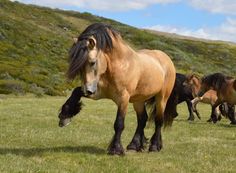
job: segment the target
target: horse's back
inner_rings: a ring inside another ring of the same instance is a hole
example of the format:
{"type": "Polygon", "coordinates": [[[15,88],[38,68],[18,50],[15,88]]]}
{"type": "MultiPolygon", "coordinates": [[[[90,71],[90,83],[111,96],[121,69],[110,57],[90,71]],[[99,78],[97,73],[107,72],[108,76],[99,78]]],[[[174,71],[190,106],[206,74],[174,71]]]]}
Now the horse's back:
{"type": "MultiPolygon", "coordinates": [[[[173,88],[175,79],[175,68],[172,62],[168,56],[164,53],[160,53],[155,51],[149,50],[141,50],[137,52],[136,51],[135,57],[133,57],[135,65],[135,69],[137,69],[135,74],[137,75],[133,76],[133,78],[137,79],[137,81],[133,91],[131,91],[131,95],[130,102],[133,102],[141,98],[142,98],[146,99],[158,94],[162,93],[163,90],[166,90],[170,92],[173,88]]],[[[134,70],[134,65],[133,68],[134,70]]]]}
{"type": "Polygon", "coordinates": [[[141,55],[144,54],[149,57],[154,59],[157,63],[159,63],[162,68],[165,72],[167,71],[175,75],[175,68],[173,63],[171,59],[167,54],[160,50],[155,50],[141,49],[143,50],[139,50],[138,52],[141,58],[145,58],[141,55]]]}
{"type": "MultiPolygon", "coordinates": [[[[158,50],[154,50],[142,49],[144,50],[139,50],[138,53],[141,60],[142,61],[148,61],[148,68],[152,66],[156,65],[158,66],[155,66],[160,68],[160,72],[162,76],[163,81],[162,88],[167,91],[168,91],[169,94],[168,95],[170,94],[174,86],[176,75],[175,67],[171,59],[167,54],[162,51],[158,50]]],[[[157,86],[160,78],[155,81],[156,83],[157,86]]]]}

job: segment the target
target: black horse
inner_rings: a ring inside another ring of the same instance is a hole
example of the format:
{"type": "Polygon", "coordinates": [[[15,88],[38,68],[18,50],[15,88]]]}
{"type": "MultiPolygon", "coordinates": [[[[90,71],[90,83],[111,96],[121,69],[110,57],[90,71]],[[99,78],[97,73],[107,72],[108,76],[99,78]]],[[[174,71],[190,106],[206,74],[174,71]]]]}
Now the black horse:
{"type": "Polygon", "coordinates": [[[177,105],[185,101],[187,105],[189,113],[189,115],[188,120],[193,121],[194,119],[194,111],[199,119],[201,119],[201,118],[197,110],[192,109],[192,105],[191,100],[193,100],[194,99],[191,88],[185,85],[184,84],[187,78],[186,75],[178,73],[176,73],[176,78],[174,87],[170,96],[167,103],[165,112],[171,112],[174,118],[178,116],[177,109],[177,105]]]}

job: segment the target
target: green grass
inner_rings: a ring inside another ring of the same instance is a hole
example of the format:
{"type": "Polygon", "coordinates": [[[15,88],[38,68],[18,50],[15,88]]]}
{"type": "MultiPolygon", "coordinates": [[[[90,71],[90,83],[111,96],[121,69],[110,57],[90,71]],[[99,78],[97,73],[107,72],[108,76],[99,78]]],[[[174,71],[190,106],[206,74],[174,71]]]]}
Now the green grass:
{"type": "MultiPolygon", "coordinates": [[[[118,172],[122,173],[127,172],[154,172],[167,173],[180,172],[187,173],[191,172],[208,173],[233,173],[236,169],[236,127],[229,124],[228,120],[224,119],[220,122],[216,124],[210,124],[206,122],[210,113],[210,107],[207,105],[199,105],[199,110],[203,119],[190,122],[186,121],[187,117],[187,109],[185,104],[181,104],[178,108],[179,116],[174,122],[172,127],[163,131],[163,135],[164,149],[158,153],[149,153],[145,150],[143,153],[127,152],[124,157],[114,156],[110,156],[106,154],[106,149],[114,133],[113,128],[113,123],[115,118],[116,106],[110,100],[91,101],[93,100],[83,99],[85,105],[80,115],[76,116],[70,125],[64,128],[59,128],[57,115],[60,107],[66,99],[66,97],[47,97],[37,98],[30,96],[24,97],[2,96],[0,100],[0,173],[9,172],[69,172],[118,172]]],[[[130,104],[125,123],[125,129],[122,135],[122,143],[125,148],[133,136],[136,125],[136,116],[130,104]]],[[[153,132],[153,126],[149,125],[145,130],[146,136],[150,138],[153,132]]]]}

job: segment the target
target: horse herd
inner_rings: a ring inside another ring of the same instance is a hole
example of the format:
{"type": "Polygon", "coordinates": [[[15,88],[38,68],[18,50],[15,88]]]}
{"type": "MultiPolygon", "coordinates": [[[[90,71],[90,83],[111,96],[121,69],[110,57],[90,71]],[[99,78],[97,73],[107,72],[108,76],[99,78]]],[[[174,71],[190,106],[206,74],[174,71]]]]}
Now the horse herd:
{"type": "Polygon", "coordinates": [[[212,112],[209,121],[217,122],[220,118],[221,114],[229,118],[232,124],[236,124],[234,112],[234,106],[236,103],[236,80],[219,73],[212,74],[201,78],[195,75],[186,75],[176,73],[175,67],[169,56],[160,50],[149,50],[145,49],[137,51],[132,49],[122,38],[120,34],[113,28],[109,25],[100,23],[95,23],[86,28],[75,41],[69,53],[69,67],[67,73],[68,79],[74,80],[78,75],[82,82],[82,86],[75,88],[69,98],[63,105],[59,114],[59,126],[62,127],[70,123],[72,117],[81,111],[81,97],[84,97],[96,100],[104,98],[110,99],[118,106],[114,127],[115,133],[108,148],[108,154],[113,154],[121,155],[125,153],[121,141],[121,135],[124,128],[124,121],[127,110],[128,103],[132,103],[137,116],[137,127],[134,135],[130,143],[127,147],[128,150],[142,151],[147,140],[144,133],[144,129],[149,115],[155,123],[155,130],[153,135],[150,140],[149,151],[160,151],[163,147],[161,130],[163,125],[167,126],[172,124],[174,118],[178,115],[176,105],[186,100],[189,112],[189,120],[194,120],[194,112],[200,120],[200,116],[196,108],[197,102],[203,102],[211,104],[212,108],[212,112]],[[147,106],[150,111],[148,115],[146,110],[147,106]]]}

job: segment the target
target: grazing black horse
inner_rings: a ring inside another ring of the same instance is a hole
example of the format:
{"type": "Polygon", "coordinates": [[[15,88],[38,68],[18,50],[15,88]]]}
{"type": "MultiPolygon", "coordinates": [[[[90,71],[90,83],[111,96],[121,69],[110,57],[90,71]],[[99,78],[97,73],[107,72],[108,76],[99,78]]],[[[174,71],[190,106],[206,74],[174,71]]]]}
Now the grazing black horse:
{"type": "Polygon", "coordinates": [[[194,113],[192,112],[195,112],[199,119],[201,119],[199,114],[197,110],[193,110],[191,100],[195,99],[194,98],[192,94],[192,89],[184,84],[187,78],[184,74],[176,73],[176,78],[174,87],[170,96],[167,103],[166,110],[164,111],[169,112],[170,111],[174,118],[178,116],[177,109],[177,105],[185,101],[187,104],[189,115],[188,120],[193,121],[194,119],[194,113]]]}

